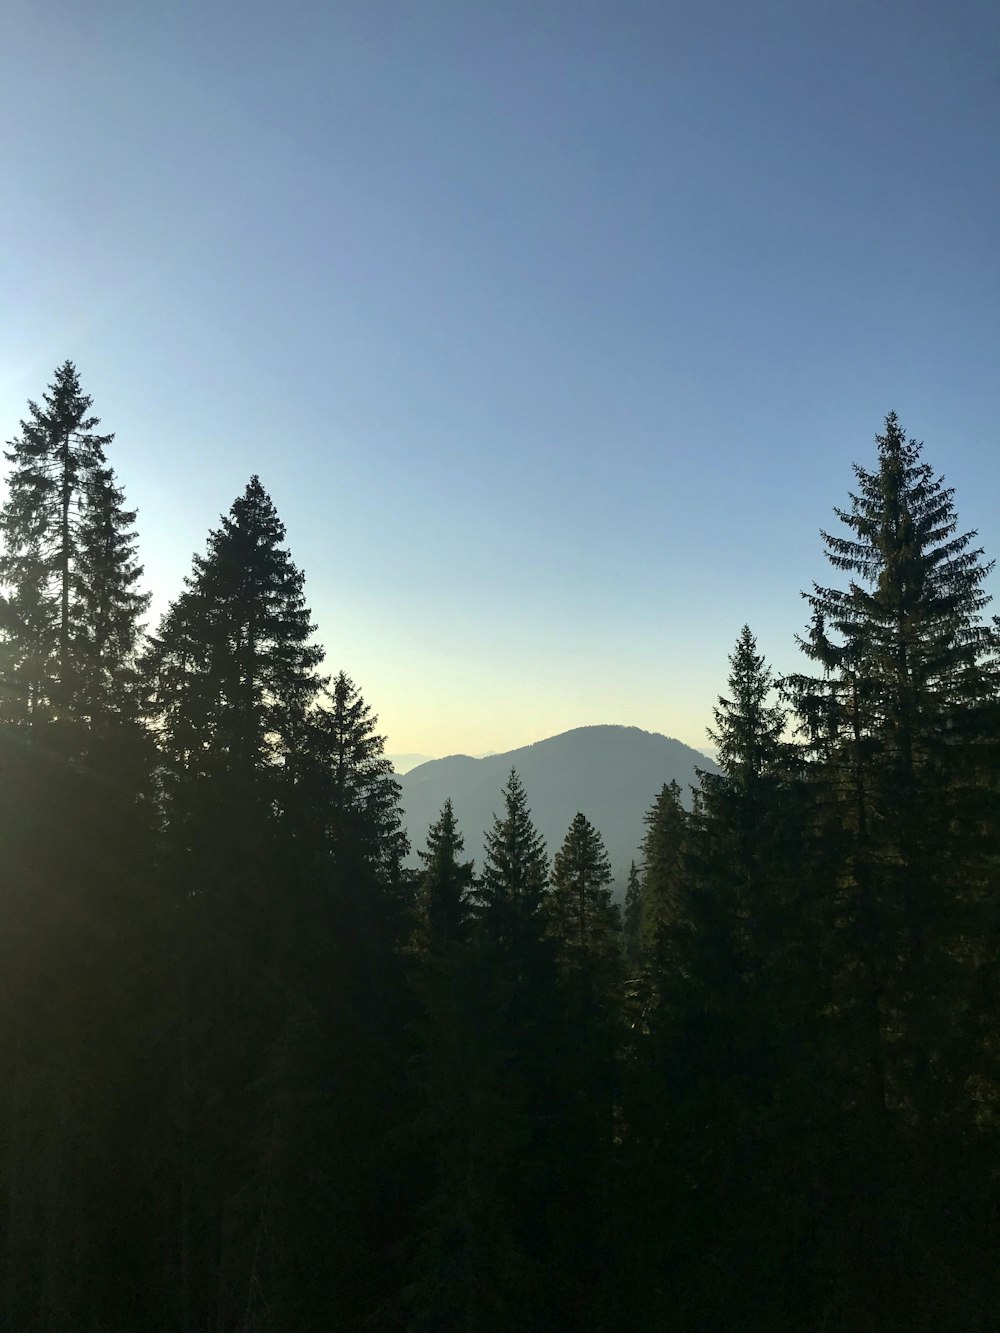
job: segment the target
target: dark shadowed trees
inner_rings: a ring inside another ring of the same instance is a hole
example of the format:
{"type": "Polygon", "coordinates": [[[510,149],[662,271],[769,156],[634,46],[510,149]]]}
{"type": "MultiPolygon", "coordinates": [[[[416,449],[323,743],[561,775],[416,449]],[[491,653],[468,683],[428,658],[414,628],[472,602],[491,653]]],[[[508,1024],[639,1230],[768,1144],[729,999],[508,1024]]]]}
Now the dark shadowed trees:
{"type": "Polygon", "coordinates": [[[553,1071],[557,1076],[553,1111],[560,1123],[558,1146],[550,1158],[551,1187],[560,1204],[552,1226],[556,1242],[553,1258],[566,1275],[566,1309],[575,1309],[574,1325],[583,1328],[606,1328],[615,1302],[609,1262],[614,1247],[613,1196],[615,1112],[618,1096],[617,1058],[620,1041],[622,970],[620,911],[611,899],[611,870],[601,834],[582,813],[576,814],[553,861],[549,893],[545,905],[558,968],[559,1026],[554,1028],[553,1071]]]}
{"type": "MultiPolygon", "coordinates": [[[[865,1215],[837,1232],[857,1236],[857,1246],[834,1247],[841,1301],[848,1312],[864,1307],[876,1321],[906,1318],[941,1327],[960,1307],[969,1320],[968,1293],[985,1291],[972,1238],[985,1223],[981,1161],[984,1089],[996,1086],[995,1048],[982,1040],[982,1016],[997,1013],[992,958],[997,938],[997,639],[985,620],[987,564],[971,533],[959,532],[953,492],[923,459],[922,448],[890,413],[877,443],[875,468],[855,467],[857,485],[847,508],[835,510],[845,531],[823,534],[828,562],[843,581],[807,593],[813,619],[801,645],[822,675],[797,675],[787,682],[804,737],[826,867],[834,870],[830,899],[834,926],[824,942],[840,1127],[853,1136],[853,1160],[874,1202],[865,1215]],[[915,1160],[927,1165],[924,1190],[915,1198],[912,1186],[915,1160]],[[879,1258],[888,1245],[895,1254],[895,1276],[879,1258]]],[[[841,1177],[833,1196],[847,1215],[858,1180],[841,1177]]]]}
{"type": "Polygon", "coordinates": [[[98,467],[89,476],[78,527],[78,552],[74,576],[74,605],[72,639],[76,663],[77,709],[93,720],[134,720],[139,710],[137,655],[140,645],[141,618],[148,609],[150,596],[138,588],[143,570],[137,559],[136,512],[125,508],[124,494],[111,467],[98,467]]]}
{"type": "Polygon", "coordinates": [[[543,840],[532,822],[524,788],[516,772],[512,771],[505,789],[503,814],[494,818],[493,826],[486,833],[483,870],[478,888],[478,921],[485,936],[500,949],[515,951],[520,941],[536,938],[540,930],[542,902],[547,889],[548,861],[543,840]]]}
{"type": "Polygon", "coordinates": [[[975,1058],[962,1037],[960,1015],[984,956],[981,950],[994,856],[992,758],[996,743],[997,640],[984,621],[986,565],[971,533],[959,534],[951,489],[945,487],[891,413],[878,440],[878,466],[873,472],[856,466],[858,490],[839,514],[848,535],[823,534],[829,562],[847,577],[847,587],[815,586],[808,598],[814,616],[802,647],[824,674],[793,677],[789,684],[834,826],[841,867],[840,905],[845,925],[837,937],[852,956],[843,960],[842,980],[851,981],[840,1002],[857,1015],[855,1051],[867,1051],[856,1072],[877,1118],[890,1108],[923,1121],[955,1109],[975,1058]]]}
{"type": "Polygon", "coordinates": [[[428,830],[426,849],[418,853],[424,864],[418,883],[417,899],[418,938],[422,947],[433,952],[439,952],[451,945],[460,944],[468,938],[472,909],[471,898],[474,881],[474,862],[460,859],[464,850],[464,840],[457,826],[452,801],[447,798],[438,820],[428,830]]]}
{"type": "Polygon", "coordinates": [[[566,954],[611,956],[617,953],[620,918],[611,898],[611,868],[600,834],[582,813],[577,813],[562,845],[554,857],[547,906],[552,931],[566,954]]]}
{"type": "Polygon", "coordinates": [[[623,947],[626,969],[630,976],[634,976],[639,968],[641,953],[640,939],[641,925],[641,878],[635,860],[630,863],[629,875],[626,886],[622,917],[622,931],[623,947]]]}
{"type": "Polygon", "coordinates": [[[148,1049],[161,1018],[155,948],[164,922],[151,871],[155,842],[152,745],[136,718],[135,657],[146,598],[140,591],[132,522],[104,454],[114,437],[102,434],[73,364],[65,362],[40,403],[33,403],[9,449],[9,492],[0,517],[0,584],[3,588],[0,659],[0,971],[3,975],[0,1054],[7,1076],[0,1091],[6,1148],[0,1150],[6,1324],[21,1328],[70,1329],[82,1309],[107,1322],[123,1319],[144,1286],[138,1274],[153,1256],[152,1219],[137,1204],[155,1169],[156,1150],[147,1131],[159,1073],[148,1064],[148,1049]],[[132,1257],[129,1271],[117,1286],[109,1277],[125,1251],[132,1257]],[[107,1173],[107,1146],[122,1144],[113,1178],[107,1173]],[[119,1227],[128,1227],[129,1243],[122,1247],[119,1227]]]}
{"type": "Polygon", "coordinates": [[[316,795],[325,808],[331,845],[346,866],[349,859],[366,866],[384,887],[400,885],[403,863],[410,846],[401,822],[400,789],[390,760],[384,756],[384,738],[378,734],[376,717],[357,686],[342,670],[335,677],[309,720],[307,745],[311,764],[317,765],[320,785],[316,795]]]}
{"type": "Polygon", "coordinates": [[[145,664],[161,753],[165,826],[163,871],[175,894],[179,1009],[176,1131],[181,1159],[175,1249],[182,1322],[231,1324],[245,1304],[267,1299],[258,1263],[262,1235],[282,1245],[274,1187],[278,1137],[287,1127],[274,1113],[275,1085],[287,1076],[294,988],[288,985],[300,930],[309,928],[308,903],[289,857],[287,826],[295,794],[296,760],[309,713],[323,684],[316,672],[323,653],[310,642],[313,628],[303,593],[303,579],[283,545],[285,528],[256,476],[209,537],[183,592],[166,613],[145,664]]]}
{"type": "Polygon", "coordinates": [[[675,1252],[677,1283],[714,1322],[763,1330],[800,1320],[809,1283],[808,1264],[797,1250],[804,1223],[811,1160],[802,1149],[803,1126],[816,1116],[813,1099],[823,1080],[814,1057],[816,1016],[823,997],[815,982],[814,875],[808,852],[808,818],[795,756],[783,738],[787,715],[775,698],[775,682],[749,628],[744,625],[729,660],[728,690],[715,707],[711,737],[721,771],[704,774],[688,825],[687,855],[674,915],[662,928],[668,969],[661,982],[661,1019],[669,1036],[668,1128],[673,1185],[689,1230],[675,1252]],[[777,1279],[786,1267],[797,1279],[777,1279]]]}
{"type": "Polygon", "coordinates": [[[0,1324],[27,1333],[320,1329],[622,1332],[658,1328],[988,1333],[1000,1298],[991,1240],[997,1229],[1000,684],[997,626],[986,622],[988,563],[956,520],[953,496],[891,415],[826,548],[834,584],[811,589],[806,671],[777,685],[749,627],[739,633],[711,734],[720,763],[686,802],[677,783],[662,786],[646,816],[640,866],[632,864],[620,923],[602,833],[578,813],[550,864],[517,772],[506,781],[477,880],[449,799],[429,829],[419,872],[408,872],[398,791],[373,711],[345,672],[326,680],[303,586],[273,504],[255,476],[219,523],[140,661],[144,597],[133,521],[74,367],[66,362],[9,447],[10,485],[0,527],[0,1324]],[[788,741],[786,705],[801,737],[788,741]]]}

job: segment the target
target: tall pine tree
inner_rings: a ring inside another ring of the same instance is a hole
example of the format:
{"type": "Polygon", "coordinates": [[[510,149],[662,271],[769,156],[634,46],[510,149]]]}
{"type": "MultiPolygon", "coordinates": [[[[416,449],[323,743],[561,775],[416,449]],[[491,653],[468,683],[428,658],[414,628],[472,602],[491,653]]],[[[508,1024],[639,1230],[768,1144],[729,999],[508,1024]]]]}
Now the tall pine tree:
{"type": "Polygon", "coordinates": [[[2,646],[2,703],[9,717],[70,717],[80,668],[74,653],[74,621],[78,618],[75,595],[81,560],[81,533],[88,496],[106,465],[105,451],[114,436],[97,434],[100,419],[90,413],[92,398],[83,393],[75,366],[68,360],[60,366],[41,404],[29,400],[29,414],[5,455],[11,467],[8,479],[8,496],[0,515],[0,536],[4,542],[0,560],[0,584],[7,585],[7,629],[2,646]]]}
{"type": "Polygon", "coordinates": [[[178,1007],[176,1131],[180,1160],[175,1268],[182,1326],[233,1326],[279,1294],[262,1280],[294,1229],[283,1211],[277,1181],[279,1150],[290,1125],[276,1113],[281,1087],[299,1080],[288,1071],[295,1055],[294,1033],[305,1004],[289,982],[305,970],[302,955],[319,918],[308,891],[313,883],[297,873],[297,761],[322,682],[317,673],[323,651],[311,641],[313,629],[299,573],[284,546],[285,529],[257,476],[209,536],[206,555],[196,557],[184,591],[167,611],[144,665],[162,757],[165,873],[175,895],[178,1007]]]}
{"type": "Polygon", "coordinates": [[[121,1252],[115,1229],[127,1225],[133,1254],[150,1258],[149,1224],[133,1201],[147,1183],[156,1151],[143,1129],[158,1098],[147,1053],[161,1013],[156,994],[158,930],[163,926],[151,868],[154,841],[151,744],[138,720],[134,684],[135,653],[146,599],[136,588],[139,576],[132,522],[104,454],[113,436],[100,434],[74,367],[66,361],[40,404],[31,402],[19,436],[9,444],[9,493],[0,516],[0,582],[5,589],[0,637],[0,845],[4,849],[0,972],[5,976],[0,1048],[9,1076],[1,1095],[10,1151],[0,1166],[5,1212],[6,1320],[12,1327],[65,1328],[120,1319],[138,1291],[129,1280],[116,1288],[108,1280],[121,1252]],[[128,1127],[114,1180],[109,1182],[105,1161],[128,1127]]]}
{"type": "Polygon", "coordinates": [[[153,707],[166,757],[184,778],[234,776],[260,779],[278,769],[289,768],[309,712],[323,683],[317,674],[323,651],[310,641],[314,630],[304,598],[303,579],[283,545],[286,530],[256,475],[209,538],[207,553],[194,557],[194,569],[181,596],[169,608],[146,660],[153,691],[153,707]]]}
{"type": "Polygon", "coordinates": [[[837,1206],[846,1217],[830,1250],[846,1310],[865,1309],[877,1323],[907,1317],[913,1326],[944,1327],[958,1309],[966,1327],[986,1327],[973,1311],[987,1289],[974,1238],[990,1213],[983,1192],[983,1108],[998,1084],[995,1045],[984,1033],[998,1016],[993,959],[997,944],[997,638],[985,620],[987,564],[972,532],[961,532],[949,489],[891,413],[877,441],[876,466],[854,468],[857,484],[847,507],[835,511],[845,531],[823,534],[827,558],[843,583],[815,586],[806,596],[813,616],[801,646],[823,674],[793,676],[788,683],[807,747],[809,778],[817,796],[824,862],[833,869],[831,931],[823,949],[831,992],[827,1013],[836,1030],[834,1081],[857,1175],[837,1180],[837,1206]],[[853,1204],[862,1186],[873,1203],[858,1220],[853,1204]],[[913,1189],[915,1161],[926,1164],[920,1192],[913,1189]],[[889,1246],[895,1255],[893,1270],[881,1258],[889,1246]]]}
{"type": "Polygon", "coordinates": [[[853,962],[844,957],[845,1003],[863,1016],[867,1092],[877,1115],[889,1108],[920,1117],[942,1114],[972,1072],[962,1038],[961,1010],[985,955],[978,944],[989,927],[993,856],[991,755],[996,745],[997,640],[983,618],[989,569],[971,533],[959,533],[952,494],[891,413],[878,440],[878,467],[872,471],[855,466],[858,488],[846,510],[836,510],[849,535],[824,534],[828,561],[850,579],[846,587],[815,586],[807,596],[813,619],[802,646],[824,675],[792,677],[789,684],[830,809],[842,868],[841,905],[853,962]]]}

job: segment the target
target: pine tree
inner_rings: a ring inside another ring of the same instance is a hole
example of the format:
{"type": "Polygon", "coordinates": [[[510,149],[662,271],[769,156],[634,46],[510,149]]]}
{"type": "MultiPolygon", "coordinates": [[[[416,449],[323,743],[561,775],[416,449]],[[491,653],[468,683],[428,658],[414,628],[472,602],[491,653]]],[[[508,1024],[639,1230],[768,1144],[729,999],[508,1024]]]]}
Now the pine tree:
{"type": "Polygon", "coordinates": [[[973,1272],[977,1233],[989,1226],[983,1185],[983,1109],[997,1088],[995,1046],[983,1033],[996,1022],[996,847],[997,638],[983,619],[989,570],[972,532],[959,532],[953,496],[891,413],[880,436],[876,468],[854,467],[857,484],[848,508],[835,510],[848,535],[823,534],[827,558],[847,586],[816,586],[806,595],[813,617],[801,646],[824,674],[792,676],[787,684],[807,743],[809,784],[816,793],[823,860],[832,871],[831,930],[820,961],[829,976],[832,1078],[857,1177],[835,1177],[829,1192],[846,1223],[832,1229],[826,1261],[842,1287],[841,1305],[878,1322],[901,1317],[913,1326],[945,1326],[957,1307],[967,1312],[988,1292],[981,1272],[952,1284],[950,1272],[973,1272]],[[862,1185],[873,1202],[861,1220],[853,1220],[852,1200],[862,1185]],[[919,1193],[913,1189],[914,1160],[927,1164],[919,1193]],[[880,1245],[894,1252],[893,1271],[878,1260],[880,1245]]]}
{"type": "Polygon", "coordinates": [[[401,888],[403,862],[409,851],[409,841],[402,824],[399,786],[391,762],[384,754],[385,739],[377,733],[377,717],[364,699],[357,685],[341,670],[310,719],[308,749],[319,798],[326,809],[331,846],[344,864],[356,859],[368,866],[383,885],[401,888]]]}
{"type": "Polygon", "coordinates": [[[716,728],[708,733],[717,751],[720,773],[701,773],[700,798],[695,822],[700,834],[700,873],[715,881],[714,897],[727,905],[732,944],[740,959],[740,972],[751,987],[762,981],[763,972],[777,962],[782,932],[789,931],[794,881],[801,864],[801,848],[795,840],[802,830],[792,817],[794,755],[783,739],[787,711],[773,700],[776,683],[748,626],[744,625],[730,658],[729,697],[721,697],[713,711],[716,728]]]}
{"type": "Polygon", "coordinates": [[[504,1077],[501,1055],[486,1038],[496,1021],[494,986],[498,982],[471,930],[473,863],[460,860],[464,846],[450,798],[429,830],[417,898],[415,989],[419,1005],[415,1067],[418,1098],[411,1132],[416,1159],[423,1165],[419,1207],[408,1243],[408,1280],[400,1301],[401,1327],[418,1329],[506,1326],[518,1283],[503,1272],[518,1273],[520,1258],[502,1185],[507,1170],[506,1155],[522,1150],[523,1142],[506,1138],[520,1127],[510,1080],[504,1077]]]}
{"type": "Polygon", "coordinates": [[[959,534],[952,495],[890,413],[878,444],[878,469],[854,468],[859,487],[847,510],[835,511],[851,535],[823,534],[831,566],[851,577],[846,589],[816,585],[807,597],[814,617],[802,647],[823,669],[823,677],[795,676],[788,682],[835,825],[843,869],[841,907],[854,953],[852,977],[865,980],[861,991],[842,998],[865,1016],[869,1097],[878,1114],[891,1104],[929,1115],[932,1101],[963,1084],[954,1080],[958,1033],[954,1023],[970,984],[969,970],[982,960],[983,916],[993,848],[987,836],[992,781],[985,771],[996,733],[997,639],[981,617],[989,599],[983,586],[990,569],[971,533],[959,534]]]}
{"type": "MultiPolygon", "coordinates": [[[[781,706],[769,701],[775,686],[773,674],[757,650],[757,643],[749,627],[744,624],[730,659],[729,689],[732,697],[721,697],[713,711],[716,728],[707,733],[716,748],[718,763],[725,776],[725,781],[737,786],[751,798],[755,797],[758,784],[783,763],[782,737],[786,723],[786,712],[781,706]]],[[[702,790],[712,787],[711,777],[702,776],[702,790]]]]}
{"type": "Polygon", "coordinates": [[[548,861],[543,840],[532,822],[524,788],[516,772],[512,770],[504,791],[504,815],[495,817],[492,828],[486,832],[484,866],[478,890],[478,916],[485,934],[498,946],[515,946],[520,939],[538,933],[542,905],[547,886],[548,861]]]}
{"type": "Polygon", "coordinates": [[[207,554],[194,556],[194,569],[181,596],[169,607],[145,663],[152,684],[153,708],[165,750],[173,767],[187,776],[213,777],[227,773],[247,778],[290,766],[322,682],[316,672],[324,653],[309,641],[315,629],[303,597],[303,578],[282,545],[286,531],[256,475],[217,528],[209,534],[207,554]]]}
{"type": "Polygon", "coordinates": [[[640,936],[644,961],[654,978],[662,975],[671,968],[671,931],[680,928],[683,921],[686,874],[688,815],[682,804],[680,784],[673,781],[664,785],[644,819],[647,830],[642,843],[642,899],[640,936]]]}
{"type": "Polygon", "coordinates": [[[718,751],[719,773],[700,773],[701,786],[687,825],[687,852],[672,915],[661,926],[660,941],[670,966],[661,978],[659,1020],[666,1034],[665,1059],[670,1070],[666,1107],[669,1124],[672,1189],[680,1191],[691,1252],[675,1279],[691,1295],[693,1308],[711,1312],[713,1324],[762,1330],[796,1321],[808,1306],[808,1275],[797,1252],[803,1227],[808,1226],[805,1177],[811,1162],[801,1149],[802,1128],[826,1073],[814,1060],[816,1017],[822,1000],[814,981],[817,942],[811,897],[816,880],[809,854],[806,811],[794,756],[783,740],[786,711],[774,701],[775,681],[748,627],[744,625],[729,661],[728,694],[719,699],[709,737],[718,751]],[[775,1287],[773,1264],[798,1275],[775,1287]]]}
{"type": "Polygon", "coordinates": [[[303,865],[298,848],[309,841],[298,813],[300,758],[322,682],[317,673],[323,651],[310,641],[313,629],[299,573],[284,546],[285,529],[258,478],[254,476],[195,561],[184,591],[167,612],[145,662],[154,721],[161,746],[164,805],[164,873],[176,896],[180,1063],[176,1073],[184,1221],[179,1242],[182,1302],[179,1323],[233,1325],[264,1300],[279,1299],[273,1283],[259,1289],[253,1276],[270,1267],[295,1228],[284,1212],[286,1197],[277,1185],[281,1148],[294,1130],[288,1111],[291,1087],[304,1096],[298,1031],[315,998],[313,980],[320,969],[330,981],[329,893],[320,864],[303,865]]]}
{"type": "Polygon", "coordinates": [[[122,1256],[121,1228],[128,1229],[131,1252],[151,1259],[150,1224],[134,1201],[148,1185],[156,1150],[145,1131],[162,1091],[148,1053],[164,1011],[160,1003],[161,903],[155,891],[152,753],[129,687],[144,598],[138,592],[131,521],[103,453],[113,437],[100,434],[74,367],[66,362],[40,405],[33,402],[6,457],[11,464],[8,498],[0,515],[0,580],[6,589],[0,639],[0,895],[3,989],[0,1019],[0,1061],[10,1074],[1,1093],[8,1148],[0,1161],[4,1213],[5,1321],[10,1327],[70,1328],[86,1323],[119,1324],[138,1288],[129,1275],[117,1286],[110,1278],[122,1256]],[[97,511],[118,539],[98,546],[97,511]],[[118,1164],[112,1181],[106,1171],[110,1153],[118,1164]]]}
{"type": "MultiPolygon", "coordinates": [[[[437,1208],[466,1218],[457,1241],[463,1274],[467,1327],[546,1327],[552,1288],[559,1282],[554,1257],[556,1203],[547,1164],[553,1159],[560,1120],[559,1083],[552,1056],[558,1019],[555,962],[544,909],[549,868],[543,840],[533,824],[523,785],[513,770],[503,791],[503,810],[486,834],[483,871],[478,885],[470,979],[478,1000],[456,1038],[465,1069],[463,1106],[448,1136],[462,1150],[460,1158],[446,1153],[437,1208]]],[[[448,1100],[442,1089],[436,1099],[442,1107],[448,1100]]]]}
{"type": "Polygon", "coordinates": [[[412,874],[402,866],[409,849],[400,806],[400,789],[377,728],[377,717],[352,679],[340,671],[307,715],[293,766],[292,818],[287,821],[289,879],[295,886],[295,918],[289,922],[286,981],[289,1004],[285,1026],[290,1052],[272,1093],[279,1133],[276,1160],[284,1206],[287,1262],[273,1299],[287,1325],[361,1326],[391,1283],[392,1257],[398,1254],[410,1219],[405,1191],[413,1166],[399,1128],[413,1114],[414,994],[403,946],[412,933],[412,874]]]}
{"type": "Polygon", "coordinates": [[[7,585],[7,625],[0,658],[3,686],[1,702],[11,718],[70,717],[79,673],[74,630],[81,617],[75,601],[81,561],[81,535],[89,491],[99,487],[99,477],[106,465],[105,450],[114,437],[95,432],[101,421],[90,413],[92,398],[82,392],[77,370],[69,360],[59,367],[41,405],[29,400],[29,417],[21,422],[21,434],[11,441],[6,456],[11,466],[8,496],[0,515],[3,550],[0,560],[0,584],[7,585]]]}
{"type": "Polygon", "coordinates": [[[567,958],[577,955],[612,959],[617,955],[620,926],[619,914],[611,899],[611,869],[601,835],[581,812],[574,817],[564,841],[553,862],[547,908],[552,930],[567,958]]]}
{"type": "Polygon", "coordinates": [[[582,813],[577,813],[553,862],[550,890],[545,906],[559,969],[560,1013],[556,1016],[565,1035],[552,1052],[553,1073],[558,1079],[556,1105],[563,1112],[559,1139],[550,1162],[551,1189],[560,1203],[553,1227],[558,1267],[568,1276],[579,1307],[572,1319],[573,1327],[606,1328],[614,1287],[603,1262],[613,1241],[612,1188],[616,1103],[618,1084],[616,1061],[620,1042],[622,962],[620,912],[611,897],[611,869],[601,834],[582,813]]]}
{"type": "Polygon", "coordinates": [[[646,829],[641,848],[642,864],[639,938],[642,968],[638,977],[630,981],[626,1010],[628,1034],[622,1065],[622,1132],[620,1194],[627,1203],[615,1222],[625,1326],[640,1320],[654,1326],[669,1320],[663,1292],[670,1279],[670,1256],[667,1248],[674,1233],[675,1198],[688,1187],[677,1176],[673,1121],[678,1079],[678,992],[685,934],[689,928],[689,815],[682,804],[680,785],[675,781],[663,786],[644,817],[646,829]]]}
{"type": "Polygon", "coordinates": [[[426,849],[418,854],[425,865],[418,884],[418,900],[419,934],[423,947],[435,952],[467,939],[470,920],[474,862],[460,860],[465,841],[458,829],[451,798],[445,802],[438,820],[428,830],[426,849]]]}

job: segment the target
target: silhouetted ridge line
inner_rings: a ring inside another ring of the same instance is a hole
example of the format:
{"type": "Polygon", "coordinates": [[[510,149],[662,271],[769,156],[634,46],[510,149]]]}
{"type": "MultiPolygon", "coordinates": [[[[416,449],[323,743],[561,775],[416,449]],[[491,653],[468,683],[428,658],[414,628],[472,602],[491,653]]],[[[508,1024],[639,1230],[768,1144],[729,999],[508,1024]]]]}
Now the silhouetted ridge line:
{"type": "Polygon", "coordinates": [[[677,781],[685,793],[698,782],[697,770],[716,772],[715,764],[698,751],[677,740],[633,726],[593,723],[504,752],[477,759],[467,755],[452,755],[420,765],[400,778],[405,823],[413,846],[417,846],[446,799],[451,798],[460,827],[465,831],[467,852],[481,861],[484,834],[496,811],[499,792],[512,767],[523,781],[535,823],[551,852],[560,844],[574,815],[582,810],[603,836],[616,878],[623,879],[642,839],[642,815],[663,783],[677,781]]]}

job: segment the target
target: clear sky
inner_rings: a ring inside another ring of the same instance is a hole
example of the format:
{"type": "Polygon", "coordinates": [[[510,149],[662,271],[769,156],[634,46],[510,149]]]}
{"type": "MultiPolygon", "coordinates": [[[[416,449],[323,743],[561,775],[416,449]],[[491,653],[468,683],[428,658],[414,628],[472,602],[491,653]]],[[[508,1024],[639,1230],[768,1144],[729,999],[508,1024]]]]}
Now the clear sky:
{"type": "Polygon", "coordinates": [[[501,751],[584,723],[633,723],[699,746],[743,620],[780,669],[796,664],[793,637],[807,618],[799,591],[825,574],[819,532],[849,491],[852,461],[871,462],[880,421],[893,408],[956,490],[962,527],[977,527],[989,555],[1000,554],[1000,9],[994,0],[916,3],[839,0],[636,2],[275,0],[5,0],[0,44],[0,429],[5,440],[62,359],[74,359],[106,429],[118,432],[113,459],[139,518],[148,582],[162,611],[211,527],[255,471],[278,504],[330,662],[357,679],[396,752],[501,751]]]}

